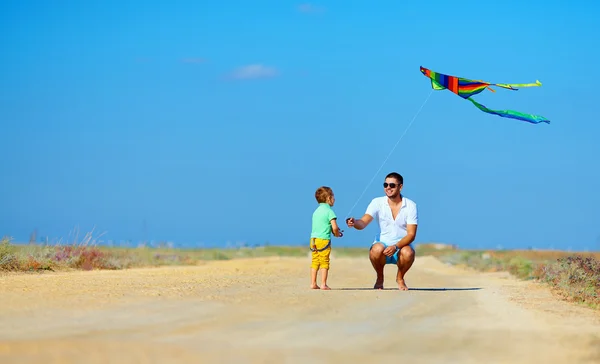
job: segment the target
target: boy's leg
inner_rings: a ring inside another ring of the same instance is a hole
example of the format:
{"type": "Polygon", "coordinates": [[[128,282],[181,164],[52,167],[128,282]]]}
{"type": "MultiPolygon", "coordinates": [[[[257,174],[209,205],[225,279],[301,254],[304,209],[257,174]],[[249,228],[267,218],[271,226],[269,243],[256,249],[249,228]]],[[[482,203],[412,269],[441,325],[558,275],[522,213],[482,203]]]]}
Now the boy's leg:
{"type": "Polygon", "coordinates": [[[330,243],[330,241],[326,239],[316,239],[315,244],[316,248],[320,250],[327,246],[327,249],[316,252],[316,253],[321,274],[321,289],[327,290],[331,289],[327,285],[328,272],[330,265],[330,258],[331,246],[328,246],[330,243]]]}
{"type": "Polygon", "coordinates": [[[311,267],[311,289],[320,289],[316,282],[317,280],[317,276],[318,268],[311,267]]]}
{"type": "Polygon", "coordinates": [[[321,289],[324,290],[330,290],[330,286],[329,288],[327,284],[328,272],[329,268],[322,268],[320,269],[321,273],[321,278],[322,282],[321,289]]]}
{"type": "Polygon", "coordinates": [[[330,289],[327,284],[328,272],[330,265],[330,259],[331,247],[329,247],[325,250],[320,252],[320,257],[321,257],[320,261],[321,279],[322,282],[321,289],[329,290],[330,289]]]}
{"type": "MultiPolygon", "coordinates": [[[[316,284],[317,278],[317,273],[320,267],[319,263],[319,259],[318,252],[312,251],[311,258],[311,289],[319,289],[320,287],[316,284]]],[[[315,248],[316,244],[315,239],[311,239],[311,248],[315,248]]]]}

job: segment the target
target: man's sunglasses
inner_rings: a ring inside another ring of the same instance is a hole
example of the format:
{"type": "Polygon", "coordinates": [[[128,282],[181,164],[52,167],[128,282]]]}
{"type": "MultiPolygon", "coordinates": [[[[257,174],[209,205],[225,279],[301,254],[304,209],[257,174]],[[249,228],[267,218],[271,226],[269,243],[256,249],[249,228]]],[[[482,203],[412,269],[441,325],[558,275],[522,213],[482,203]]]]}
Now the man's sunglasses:
{"type": "Polygon", "coordinates": [[[383,184],[384,189],[385,188],[389,187],[388,186],[393,189],[394,187],[395,189],[398,185],[395,183],[389,183],[389,184],[385,182],[383,184]]]}

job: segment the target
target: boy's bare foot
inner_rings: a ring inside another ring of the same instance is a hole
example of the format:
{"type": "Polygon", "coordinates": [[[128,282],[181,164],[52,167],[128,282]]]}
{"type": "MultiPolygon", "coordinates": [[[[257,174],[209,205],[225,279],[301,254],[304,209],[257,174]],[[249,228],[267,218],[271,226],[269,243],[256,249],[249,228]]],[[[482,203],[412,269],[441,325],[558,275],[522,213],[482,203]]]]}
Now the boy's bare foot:
{"type": "Polygon", "coordinates": [[[311,289],[320,289],[320,287],[318,285],[314,284],[312,286],[311,284],[311,289]]]}
{"type": "Polygon", "coordinates": [[[404,279],[400,279],[398,280],[397,281],[399,290],[406,291],[408,291],[409,290],[406,284],[405,283],[404,279]]]}
{"type": "Polygon", "coordinates": [[[329,286],[325,284],[326,285],[323,285],[321,289],[324,290],[331,290],[329,286]]]}

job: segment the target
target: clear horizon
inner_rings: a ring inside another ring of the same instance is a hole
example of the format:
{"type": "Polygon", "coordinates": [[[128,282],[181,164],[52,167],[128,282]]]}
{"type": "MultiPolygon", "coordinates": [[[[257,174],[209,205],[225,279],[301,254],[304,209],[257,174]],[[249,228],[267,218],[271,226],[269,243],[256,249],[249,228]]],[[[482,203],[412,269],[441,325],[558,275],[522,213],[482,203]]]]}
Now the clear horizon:
{"type": "MultiPolygon", "coordinates": [[[[548,117],[552,123],[535,125],[484,113],[450,91],[435,91],[351,214],[360,218],[372,198],[383,195],[381,184],[385,175],[393,170],[405,176],[404,195],[418,203],[420,223],[416,241],[455,244],[462,248],[600,250],[600,169],[595,158],[600,157],[599,125],[594,108],[595,83],[586,78],[590,66],[600,63],[600,51],[592,46],[600,34],[595,24],[600,5],[575,1],[568,3],[532,1],[448,2],[383,2],[375,6],[364,1],[311,3],[271,1],[243,2],[185,1],[170,5],[137,1],[69,2],[59,5],[30,0],[0,5],[0,43],[3,47],[0,98],[0,116],[3,137],[0,233],[26,243],[35,228],[38,238],[66,239],[77,225],[81,236],[93,228],[108,241],[170,241],[192,247],[200,243],[215,245],[233,243],[288,245],[308,244],[311,214],[316,206],[314,191],[323,184],[332,187],[336,196],[335,210],[341,223],[432,89],[429,80],[418,71],[420,66],[451,75],[500,83],[542,82],[542,86],[511,91],[500,88],[477,95],[473,98],[491,109],[514,110],[548,117]]],[[[344,226],[345,237],[333,240],[336,246],[369,246],[377,230],[374,224],[364,231],[354,231],[344,226]]]]}

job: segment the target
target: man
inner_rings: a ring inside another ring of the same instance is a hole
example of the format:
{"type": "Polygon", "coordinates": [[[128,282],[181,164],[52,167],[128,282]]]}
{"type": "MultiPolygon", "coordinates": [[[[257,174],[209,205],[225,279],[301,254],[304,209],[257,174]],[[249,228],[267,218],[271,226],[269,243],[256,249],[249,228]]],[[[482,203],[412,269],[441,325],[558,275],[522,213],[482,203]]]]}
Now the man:
{"type": "Polygon", "coordinates": [[[416,203],[402,195],[403,177],[395,171],[387,175],[383,184],[385,196],[374,198],[368,206],[366,212],[363,217],[357,220],[351,217],[346,220],[348,227],[363,230],[376,218],[379,225],[380,233],[371,246],[369,256],[377,275],[374,289],[383,289],[384,277],[384,268],[386,264],[396,264],[398,268],[396,280],[399,290],[409,290],[403,278],[414,262],[415,254],[412,244],[416,236],[418,221],[418,213],[416,203]]]}

